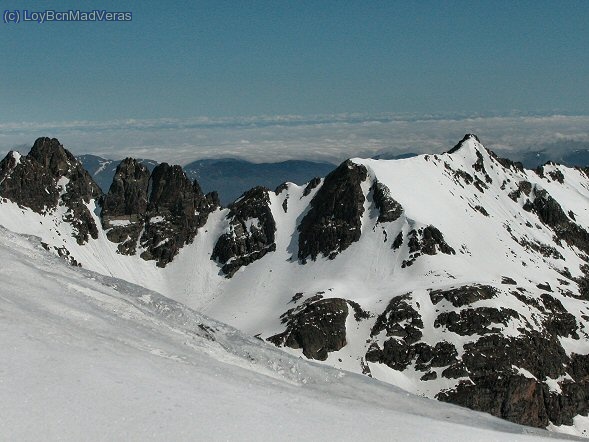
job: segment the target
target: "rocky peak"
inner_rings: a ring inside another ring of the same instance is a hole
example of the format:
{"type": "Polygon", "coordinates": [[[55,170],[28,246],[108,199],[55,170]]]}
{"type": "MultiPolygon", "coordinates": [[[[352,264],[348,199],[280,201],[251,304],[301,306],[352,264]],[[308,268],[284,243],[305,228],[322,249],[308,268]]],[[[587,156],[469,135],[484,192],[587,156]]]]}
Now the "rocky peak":
{"type": "Polygon", "coordinates": [[[147,191],[150,173],[146,167],[132,158],[126,158],[118,166],[108,193],[105,197],[103,204],[102,213],[103,220],[107,220],[112,217],[117,217],[144,214],[147,209],[147,191]]]}
{"type": "Polygon", "coordinates": [[[155,260],[158,266],[163,267],[168,264],[185,244],[192,242],[199,228],[205,224],[209,214],[219,206],[218,198],[214,192],[204,196],[197,182],[191,182],[180,166],[163,163],[157,166],[150,175],[146,166],[134,159],[128,158],[120,163],[108,193],[104,199],[102,215],[103,226],[107,231],[108,240],[118,243],[118,253],[130,255],[137,253],[138,246],[142,247],[141,257],[146,260],[155,260]]]}
{"type": "Polygon", "coordinates": [[[465,134],[461,141],[458,142],[453,148],[446,152],[449,154],[453,154],[461,150],[462,149],[467,149],[475,147],[474,143],[471,142],[476,141],[480,146],[480,141],[476,134],[465,134]]]}
{"type": "Polygon", "coordinates": [[[180,166],[178,165],[171,166],[166,163],[161,163],[152,172],[149,182],[149,210],[153,212],[164,213],[168,213],[174,215],[189,215],[194,212],[196,205],[196,201],[204,197],[197,183],[196,187],[188,178],[180,166]]]}
{"type": "Polygon", "coordinates": [[[219,238],[214,248],[211,258],[222,264],[222,271],[227,277],[231,277],[238,269],[251,263],[276,250],[275,238],[276,224],[270,206],[269,189],[259,186],[246,192],[237,200],[229,206],[229,213],[227,217],[229,224],[227,231],[219,238]]]}
{"type": "Polygon", "coordinates": [[[54,209],[59,205],[65,206],[67,210],[62,219],[74,226],[74,235],[80,244],[86,243],[89,235],[96,239],[98,231],[87,205],[92,199],[98,199],[101,195],[101,191],[81,165],[72,154],[61,145],[57,139],[38,138],[26,158],[17,153],[11,151],[0,164],[0,195],[22,206],[30,209],[38,213],[45,213],[54,209]]]}
{"type": "Polygon", "coordinates": [[[75,157],[61,145],[59,141],[54,138],[43,137],[36,140],[28,156],[36,161],[51,172],[55,176],[63,176],[73,167],[79,164],[75,157]]]}
{"type": "Polygon", "coordinates": [[[339,253],[347,248],[354,242],[360,240],[361,230],[361,217],[364,211],[364,204],[365,198],[360,184],[367,178],[366,166],[355,164],[351,160],[347,160],[327,176],[323,184],[311,201],[311,208],[302,220],[298,227],[299,235],[299,257],[304,263],[309,255],[314,261],[320,253],[332,260],[339,253]]]}

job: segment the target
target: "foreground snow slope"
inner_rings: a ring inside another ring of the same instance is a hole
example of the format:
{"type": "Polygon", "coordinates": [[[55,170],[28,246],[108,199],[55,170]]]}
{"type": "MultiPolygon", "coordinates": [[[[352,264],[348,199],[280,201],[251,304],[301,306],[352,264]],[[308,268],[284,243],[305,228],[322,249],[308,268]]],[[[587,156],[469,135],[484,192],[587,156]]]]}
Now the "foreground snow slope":
{"type": "Polygon", "coordinates": [[[203,316],[169,299],[126,282],[69,266],[43,250],[37,239],[21,237],[0,227],[0,337],[0,398],[0,438],[7,440],[143,440],[148,439],[171,440],[231,440],[371,439],[378,440],[533,440],[558,436],[541,430],[522,427],[479,413],[411,395],[389,385],[353,374],[306,362],[203,316]]]}

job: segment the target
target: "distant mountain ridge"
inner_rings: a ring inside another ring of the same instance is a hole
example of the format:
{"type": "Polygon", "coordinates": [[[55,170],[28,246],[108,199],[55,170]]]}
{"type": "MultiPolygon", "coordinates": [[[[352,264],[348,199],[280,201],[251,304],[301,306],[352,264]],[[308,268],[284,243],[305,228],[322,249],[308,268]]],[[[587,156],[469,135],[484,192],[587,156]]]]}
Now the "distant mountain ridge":
{"type": "Polygon", "coordinates": [[[273,190],[261,186],[253,187],[226,208],[219,207],[215,193],[206,193],[178,166],[160,164],[151,172],[137,160],[128,159],[119,165],[108,193],[102,194],[82,165],[55,139],[39,138],[27,156],[12,151],[0,163],[0,224],[13,231],[40,237],[46,248],[74,264],[150,288],[297,355],[394,384],[414,393],[482,411],[525,425],[580,433],[589,404],[589,170],[548,163],[531,171],[486,149],[475,135],[469,134],[444,154],[428,154],[400,160],[349,159],[324,176],[301,186],[289,182],[273,190]]]}
{"type": "MultiPolygon", "coordinates": [[[[253,163],[245,160],[230,158],[222,158],[220,159],[204,159],[191,162],[183,167],[189,179],[198,181],[204,192],[217,191],[222,205],[227,205],[238,198],[246,191],[258,185],[273,189],[286,181],[301,184],[305,183],[316,177],[323,177],[333,169],[334,165],[329,163],[295,160],[266,163],[253,163]]],[[[120,160],[111,160],[93,155],[82,155],[78,158],[89,173],[104,192],[108,192],[120,160]]],[[[147,159],[136,160],[147,167],[151,172],[159,162],[147,159]]]]}

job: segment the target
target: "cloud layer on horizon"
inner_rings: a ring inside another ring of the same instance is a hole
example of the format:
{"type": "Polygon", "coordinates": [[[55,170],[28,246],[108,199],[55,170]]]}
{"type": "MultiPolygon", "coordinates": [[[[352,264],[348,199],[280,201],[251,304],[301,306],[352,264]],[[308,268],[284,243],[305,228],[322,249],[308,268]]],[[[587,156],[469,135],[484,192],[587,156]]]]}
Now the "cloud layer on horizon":
{"type": "Polygon", "coordinates": [[[434,153],[448,150],[466,133],[476,133],[488,148],[508,155],[556,143],[561,144],[567,140],[589,142],[589,116],[554,115],[538,116],[511,115],[507,116],[430,116],[389,114],[374,115],[352,114],[340,114],[308,117],[294,115],[226,118],[158,119],[148,120],[78,121],[51,123],[0,123],[0,153],[4,154],[13,148],[25,154],[38,136],[56,137],[76,155],[90,153],[109,158],[118,159],[128,156],[180,164],[203,158],[237,157],[256,162],[271,162],[292,159],[304,159],[337,163],[349,157],[366,157],[385,152],[400,153],[434,153]]]}

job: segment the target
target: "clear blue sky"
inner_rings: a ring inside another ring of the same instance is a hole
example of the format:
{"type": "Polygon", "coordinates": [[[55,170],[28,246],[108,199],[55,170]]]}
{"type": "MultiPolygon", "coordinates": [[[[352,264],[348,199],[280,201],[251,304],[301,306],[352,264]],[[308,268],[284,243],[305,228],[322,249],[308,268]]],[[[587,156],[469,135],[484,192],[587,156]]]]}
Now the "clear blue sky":
{"type": "Polygon", "coordinates": [[[450,112],[506,113],[511,111],[589,113],[589,1],[326,1],[134,1],[29,1],[3,0],[1,9],[63,9],[132,11],[134,20],[129,23],[0,23],[0,122],[33,121],[105,120],[127,118],[300,114],[324,114],[348,112],[450,112]]]}

